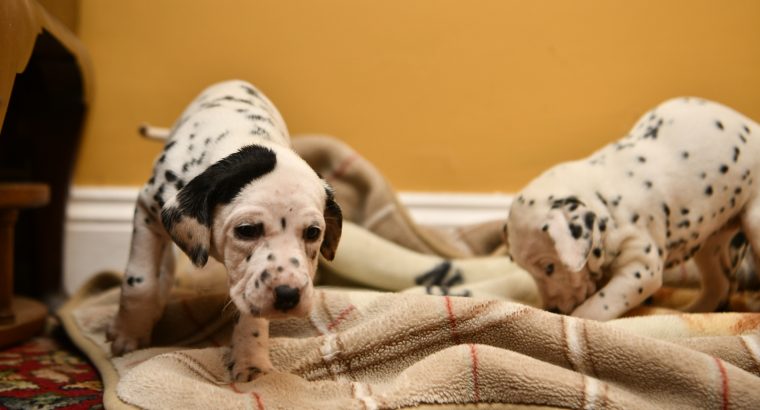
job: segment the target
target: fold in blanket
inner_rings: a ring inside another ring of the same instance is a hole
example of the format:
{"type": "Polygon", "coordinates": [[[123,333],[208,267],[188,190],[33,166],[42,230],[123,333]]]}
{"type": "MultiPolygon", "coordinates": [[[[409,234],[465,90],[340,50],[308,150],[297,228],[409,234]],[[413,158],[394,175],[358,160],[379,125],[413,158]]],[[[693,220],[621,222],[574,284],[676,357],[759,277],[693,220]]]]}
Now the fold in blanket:
{"type": "Polygon", "coordinates": [[[447,258],[458,258],[495,255],[502,255],[506,252],[502,246],[501,230],[506,219],[507,209],[504,210],[504,220],[488,221],[483,223],[449,230],[420,226],[413,222],[408,212],[399,202],[391,186],[381,173],[368,161],[346,144],[337,139],[326,136],[300,136],[292,139],[293,149],[335,188],[336,199],[343,209],[344,218],[357,224],[379,236],[416,252],[437,255],[447,258]]]}
{"type": "MultiPolygon", "coordinates": [[[[115,358],[110,356],[104,333],[118,307],[119,274],[102,274],[90,281],[58,313],[68,333],[99,369],[104,381],[106,408],[317,408],[402,408],[424,406],[439,408],[657,408],[754,408],[760,401],[760,314],[740,313],[685,315],[661,308],[641,308],[630,314],[666,313],[600,323],[551,314],[530,306],[541,306],[533,279],[503,256],[486,256],[500,253],[497,237],[502,221],[447,231],[418,227],[409,217],[380,173],[344,144],[326,137],[294,138],[296,150],[333,184],[347,220],[336,258],[332,262],[320,261],[319,284],[344,287],[319,287],[314,308],[308,318],[271,321],[271,357],[278,371],[249,383],[232,383],[226,367],[234,307],[229,305],[226,274],[222,265],[212,263],[202,270],[194,270],[185,258],[178,265],[177,281],[165,313],[153,332],[153,347],[115,358]],[[358,288],[399,292],[379,293],[358,288]]],[[[665,289],[652,302],[667,308],[685,304],[694,292],[665,289]]],[[[735,306],[753,307],[760,298],[750,295],[735,306]]]]}

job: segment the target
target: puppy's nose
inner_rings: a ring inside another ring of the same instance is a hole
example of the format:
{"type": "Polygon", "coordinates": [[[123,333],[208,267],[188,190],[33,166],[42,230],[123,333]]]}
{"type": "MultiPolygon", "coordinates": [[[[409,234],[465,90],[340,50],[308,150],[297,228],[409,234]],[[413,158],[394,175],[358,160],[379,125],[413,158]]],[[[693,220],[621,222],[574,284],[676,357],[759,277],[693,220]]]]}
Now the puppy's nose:
{"type": "Polygon", "coordinates": [[[293,308],[299,303],[300,297],[300,293],[298,288],[294,288],[286,285],[281,285],[274,288],[275,295],[274,308],[284,312],[293,308]]]}

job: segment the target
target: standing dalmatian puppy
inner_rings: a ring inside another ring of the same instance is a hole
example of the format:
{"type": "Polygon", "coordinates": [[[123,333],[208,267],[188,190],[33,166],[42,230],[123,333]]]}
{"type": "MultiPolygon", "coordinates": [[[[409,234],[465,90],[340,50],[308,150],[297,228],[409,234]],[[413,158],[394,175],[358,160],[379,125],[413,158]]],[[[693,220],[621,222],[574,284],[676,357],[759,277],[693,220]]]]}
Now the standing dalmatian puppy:
{"type": "Polygon", "coordinates": [[[121,355],[149,344],[153,326],[161,316],[173,281],[174,267],[171,242],[176,243],[198,267],[204,266],[210,256],[224,264],[228,273],[230,298],[241,313],[232,335],[231,372],[235,381],[247,381],[272,370],[268,348],[268,318],[308,314],[312,303],[313,283],[319,253],[331,260],[334,256],[341,232],[342,216],[330,187],[291,148],[285,123],[272,103],[252,85],[242,81],[228,81],[209,87],[188,107],[172,129],[164,148],[154,165],[153,174],[140,193],[136,205],[131,249],[122,287],[119,310],[107,333],[113,355],[121,355]]]}
{"type": "Polygon", "coordinates": [[[728,278],[741,262],[746,247],[743,232],[753,249],[760,249],[760,193],[753,181],[760,168],[760,129],[754,121],[720,104],[692,98],[669,100],[642,117],[626,137],[601,149],[585,159],[560,164],[546,171],[519,193],[511,207],[505,230],[505,238],[512,258],[535,278],[546,306],[580,317],[602,320],[615,318],[644,301],[662,286],[663,271],[690,260],[699,268],[702,280],[702,294],[686,309],[690,311],[713,311],[729,290],[728,278]]]}

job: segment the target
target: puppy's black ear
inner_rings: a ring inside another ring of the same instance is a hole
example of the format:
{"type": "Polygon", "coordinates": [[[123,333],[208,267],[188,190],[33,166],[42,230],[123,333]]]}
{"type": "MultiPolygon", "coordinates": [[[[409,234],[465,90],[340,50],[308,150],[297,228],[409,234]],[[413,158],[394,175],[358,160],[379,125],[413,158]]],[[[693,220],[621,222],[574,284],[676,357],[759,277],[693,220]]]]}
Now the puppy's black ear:
{"type": "Polygon", "coordinates": [[[176,196],[166,203],[162,209],[161,214],[162,222],[167,232],[175,243],[186,253],[194,265],[202,268],[207,263],[210,246],[210,226],[203,223],[197,218],[192,216],[188,216],[187,211],[177,204],[176,196]]]}
{"type": "Polygon", "coordinates": [[[323,241],[320,248],[321,254],[328,260],[333,260],[335,256],[336,250],[341,236],[342,228],[342,214],[341,209],[335,200],[333,189],[325,182],[326,201],[324,211],[324,216],[326,227],[323,241]]]}
{"type": "Polygon", "coordinates": [[[230,203],[243,187],[252,181],[272,171],[276,165],[276,154],[268,148],[256,145],[251,145],[242,148],[238,151],[215,163],[193,179],[175,194],[162,208],[162,223],[173,240],[190,258],[195,265],[201,267],[206,264],[211,246],[211,234],[214,210],[217,206],[230,203]]]}

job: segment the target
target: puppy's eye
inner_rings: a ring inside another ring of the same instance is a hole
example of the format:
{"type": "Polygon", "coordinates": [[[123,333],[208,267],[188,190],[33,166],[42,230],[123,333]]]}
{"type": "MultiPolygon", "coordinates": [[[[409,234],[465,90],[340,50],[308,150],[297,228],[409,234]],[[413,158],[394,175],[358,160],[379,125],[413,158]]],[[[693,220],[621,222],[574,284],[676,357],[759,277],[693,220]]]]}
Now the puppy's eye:
{"type": "Polygon", "coordinates": [[[551,264],[546,265],[545,269],[545,273],[549,276],[553,274],[554,272],[554,264],[550,263],[551,264]]]}
{"type": "Polygon", "coordinates": [[[254,224],[243,224],[238,226],[234,228],[236,238],[244,240],[253,240],[257,239],[262,236],[264,232],[264,228],[263,223],[258,223],[254,224]]]}
{"type": "Polygon", "coordinates": [[[308,241],[313,241],[317,240],[320,236],[321,232],[320,228],[316,226],[310,226],[304,230],[303,235],[304,239],[308,241]]]}

